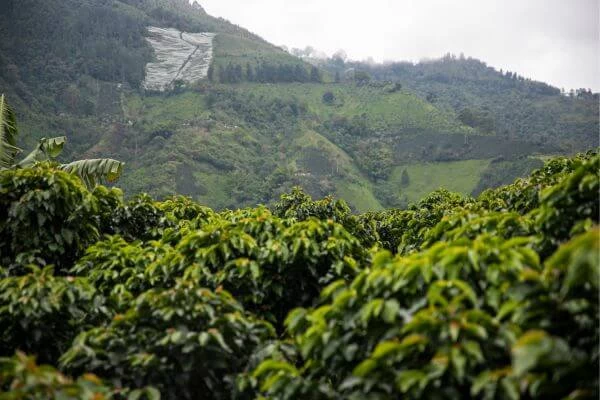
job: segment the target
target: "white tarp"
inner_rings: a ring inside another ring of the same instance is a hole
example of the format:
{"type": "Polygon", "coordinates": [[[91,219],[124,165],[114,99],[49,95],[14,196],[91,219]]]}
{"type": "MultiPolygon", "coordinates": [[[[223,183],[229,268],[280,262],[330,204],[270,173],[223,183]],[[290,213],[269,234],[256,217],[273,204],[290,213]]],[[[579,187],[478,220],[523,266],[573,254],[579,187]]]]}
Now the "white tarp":
{"type": "Polygon", "coordinates": [[[146,65],[146,77],[144,83],[144,87],[149,90],[163,91],[171,89],[176,79],[188,84],[206,78],[212,55],[214,33],[187,33],[171,28],[148,27],[149,35],[147,39],[154,49],[157,61],[146,65]]]}

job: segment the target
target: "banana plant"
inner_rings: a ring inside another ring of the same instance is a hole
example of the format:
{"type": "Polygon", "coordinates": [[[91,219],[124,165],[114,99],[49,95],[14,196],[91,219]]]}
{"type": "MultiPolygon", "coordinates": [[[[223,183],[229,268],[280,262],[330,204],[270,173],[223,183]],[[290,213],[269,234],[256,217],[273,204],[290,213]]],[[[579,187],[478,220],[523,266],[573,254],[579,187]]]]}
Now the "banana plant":
{"type": "MultiPolygon", "coordinates": [[[[0,99],[0,170],[14,168],[25,168],[30,167],[39,162],[53,160],[60,155],[67,140],[65,136],[50,138],[42,138],[31,152],[18,163],[16,159],[17,155],[23,151],[15,145],[18,134],[15,113],[6,101],[5,96],[1,94],[0,99]]],[[[101,159],[88,159],[76,161],[66,164],[61,164],[60,168],[68,172],[79,176],[89,189],[104,181],[109,182],[115,182],[121,175],[124,163],[113,159],[103,158],[101,159]]]]}
{"type": "Polygon", "coordinates": [[[16,125],[16,118],[14,112],[7,103],[3,94],[0,97],[0,168],[9,168],[13,165],[15,156],[21,151],[16,145],[16,138],[18,133],[16,125]]]}

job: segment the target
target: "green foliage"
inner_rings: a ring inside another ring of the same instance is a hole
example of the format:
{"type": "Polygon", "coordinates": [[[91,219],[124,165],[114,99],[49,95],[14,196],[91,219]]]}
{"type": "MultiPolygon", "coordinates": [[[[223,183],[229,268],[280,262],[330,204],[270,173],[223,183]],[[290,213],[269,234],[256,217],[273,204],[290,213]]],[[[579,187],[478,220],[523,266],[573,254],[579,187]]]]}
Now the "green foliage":
{"type": "Polygon", "coordinates": [[[25,158],[18,163],[18,167],[29,167],[38,162],[49,161],[50,159],[54,159],[60,155],[66,142],[66,137],[57,137],[48,139],[46,138],[42,138],[32,152],[28,154],[25,158]]]}
{"type": "Polygon", "coordinates": [[[56,362],[58,358],[68,347],[78,331],[84,329],[89,323],[98,322],[99,314],[103,313],[102,299],[97,296],[95,288],[82,278],[64,277],[54,276],[52,267],[41,268],[34,266],[29,266],[30,272],[20,276],[11,276],[0,280],[0,323],[2,330],[0,337],[0,356],[11,356],[16,349],[35,354],[44,362],[56,362]]]}
{"type": "Polygon", "coordinates": [[[249,309],[261,314],[268,320],[281,324],[286,315],[292,308],[310,304],[324,286],[333,280],[342,278],[349,279],[356,274],[357,265],[366,259],[366,254],[359,241],[333,220],[320,220],[312,218],[298,222],[273,218],[268,211],[259,209],[255,212],[229,215],[222,219],[218,219],[200,227],[200,231],[192,232],[183,237],[174,251],[184,258],[172,257],[169,273],[183,269],[185,275],[201,284],[216,288],[222,287],[229,291],[249,309]]]}
{"type": "Polygon", "coordinates": [[[71,272],[76,275],[85,276],[96,289],[107,296],[114,294],[124,295],[139,294],[151,288],[144,276],[145,268],[160,256],[158,255],[167,251],[168,247],[162,247],[157,243],[152,243],[144,247],[138,242],[129,243],[119,236],[111,236],[97,243],[88,248],[85,255],[76,263],[71,272]]]}
{"type": "Polygon", "coordinates": [[[600,213],[599,199],[600,189],[600,156],[592,155],[587,159],[578,160],[573,166],[573,172],[564,178],[558,183],[541,191],[539,198],[541,204],[539,209],[533,213],[537,225],[542,233],[548,247],[547,251],[552,250],[558,245],[591,225],[597,220],[600,213]]]}
{"type": "MultiPolygon", "coordinates": [[[[2,130],[0,133],[0,160],[2,160],[1,169],[30,167],[40,162],[51,161],[60,155],[66,142],[66,136],[51,138],[41,138],[32,152],[27,155],[24,159],[16,164],[14,158],[18,150],[14,145],[18,131],[16,125],[16,120],[10,108],[5,101],[4,94],[0,98],[0,126],[2,130]]],[[[113,182],[119,178],[122,172],[123,163],[112,159],[97,159],[93,160],[82,160],[59,166],[61,169],[79,176],[89,188],[96,186],[99,181],[105,180],[108,182],[113,182]]]]}
{"type": "Polygon", "coordinates": [[[10,105],[6,101],[5,96],[3,93],[0,97],[0,168],[7,168],[13,165],[15,156],[21,150],[16,147],[16,140],[17,136],[16,117],[10,105]]]}
{"type": "Polygon", "coordinates": [[[62,356],[61,364],[69,370],[89,370],[115,381],[133,385],[150,384],[159,388],[165,399],[190,399],[204,396],[209,393],[213,399],[228,398],[234,374],[243,370],[252,351],[264,341],[274,336],[273,328],[268,324],[245,314],[244,310],[227,292],[220,290],[213,292],[182,281],[172,289],[154,289],[140,295],[126,312],[118,315],[106,326],[95,328],[83,333],[76,338],[71,349],[62,356]]]}
{"type": "Polygon", "coordinates": [[[302,221],[312,217],[322,220],[332,220],[344,226],[345,229],[359,239],[365,247],[369,247],[375,244],[377,237],[374,225],[358,218],[350,213],[350,209],[345,201],[341,200],[335,200],[333,197],[329,196],[321,200],[313,201],[312,197],[304,192],[298,187],[294,187],[290,193],[281,195],[280,200],[272,205],[273,214],[282,218],[292,218],[299,221],[302,221]]]}
{"type": "Polygon", "coordinates": [[[191,198],[182,196],[173,196],[158,204],[158,208],[163,212],[164,212],[168,220],[175,224],[180,223],[185,223],[193,220],[197,218],[206,219],[214,215],[213,211],[209,208],[195,203],[191,198]]]}
{"type": "Polygon", "coordinates": [[[180,195],[159,203],[144,195],[124,203],[121,190],[98,186],[90,194],[75,177],[49,165],[0,172],[1,194],[10,204],[2,238],[36,238],[43,244],[35,248],[23,239],[1,241],[0,296],[0,356],[11,356],[20,349],[73,374],[97,373],[110,387],[85,377],[73,382],[45,366],[38,370],[24,355],[0,361],[0,388],[15,398],[33,398],[43,389],[82,398],[96,390],[105,398],[181,398],[242,399],[251,398],[294,399],[484,398],[535,399],[593,398],[600,392],[597,373],[600,350],[600,236],[597,198],[600,187],[600,156],[592,152],[569,158],[555,158],[527,177],[472,199],[440,189],[404,210],[395,209],[353,216],[346,202],[328,197],[317,201],[297,187],[271,206],[216,212],[180,195]],[[59,255],[51,245],[54,226],[84,229],[64,216],[67,211],[92,224],[89,237],[79,232],[78,241],[59,255]],[[53,224],[17,224],[13,215],[36,223],[39,214],[52,217],[53,224]]]}
{"type": "Polygon", "coordinates": [[[224,83],[257,82],[265,83],[288,82],[321,82],[320,76],[312,74],[310,65],[279,48],[268,43],[239,35],[225,34],[218,34],[214,40],[214,58],[212,63],[213,71],[213,81],[224,83]]]}
{"type": "Polygon", "coordinates": [[[30,253],[39,254],[49,264],[55,264],[58,272],[62,272],[78,258],[88,246],[98,239],[97,203],[78,178],[49,165],[43,165],[33,168],[0,171],[0,262],[8,267],[14,263],[20,253],[30,253]]]}
{"type": "Polygon", "coordinates": [[[127,240],[148,240],[160,237],[165,228],[169,227],[173,224],[167,218],[165,214],[154,202],[148,195],[143,194],[135,197],[112,212],[113,218],[112,224],[113,228],[112,233],[123,235],[127,240]]]}
{"type": "Polygon", "coordinates": [[[581,155],[571,158],[560,157],[554,158],[549,161],[540,169],[535,171],[528,177],[521,179],[517,179],[513,184],[494,189],[484,191],[478,198],[487,208],[499,210],[509,210],[518,212],[522,214],[529,212],[539,206],[539,190],[552,186],[569,174],[573,172],[578,165],[584,160],[594,154],[589,152],[586,156],[581,155]]]}
{"type": "Polygon", "coordinates": [[[160,400],[160,393],[155,389],[150,387],[131,391],[126,389],[108,387],[95,375],[87,373],[74,380],[62,374],[50,365],[37,365],[34,357],[29,357],[18,351],[15,356],[10,358],[6,357],[0,358],[0,399],[5,400],[61,399],[68,400],[97,400],[120,399],[134,400],[138,399],[151,400],[160,400]]]}
{"type": "Polygon", "coordinates": [[[403,86],[403,90],[410,91],[433,104],[437,108],[450,111],[465,124],[484,134],[494,133],[507,141],[519,139],[541,146],[557,144],[561,147],[582,150],[598,145],[597,134],[599,125],[599,96],[580,90],[579,95],[565,96],[560,89],[547,84],[522,77],[513,72],[498,70],[475,58],[447,54],[440,59],[417,63],[399,62],[380,64],[371,64],[363,62],[342,62],[334,57],[319,65],[332,74],[353,68],[358,71],[366,71],[377,83],[400,82],[403,86]]]}
{"type": "Polygon", "coordinates": [[[121,175],[123,167],[123,163],[119,161],[111,159],[87,159],[72,162],[68,164],[61,166],[62,169],[70,173],[76,174],[83,180],[87,187],[93,187],[97,185],[99,181],[104,180],[109,183],[116,181],[121,175]]]}
{"type": "Polygon", "coordinates": [[[524,178],[528,176],[535,170],[542,168],[544,164],[541,160],[533,158],[525,158],[521,159],[507,161],[500,159],[492,160],[486,170],[482,172],[479,182],[472,192],[473,195],[478,195],[486,189],[491,189],[510,184],[517,178],[524,178]]]}
{"type": "Polygon", "coordinates": [[[437,225],[445,215],[449,215],[461,207],[474,203],[472,199],[444,190],[437,190],[417,203],[411,204],[407,210],[392,209],[375,213],[367,213],[360,217],[364,224],[370,223],[375,225],[382,247],[392,252],[409,253],[420,248],[427,230],[437,225]]]}
{"type": "Polygon", "coordinates": [[[272,398],[384,398],[402,396],[408,398],[462,398],[481,395],[505,398],[557,398],[598,393],[598,381],[593,366],[598,364],[598,304],[597,299],[598,275],[598,230],[575,240],[542,267],[529,239],[518,238],[507,241],[484,234],[474,240],[458,239],[450,243],[440,242],[424,252],[392,259],[386,252],[377,255],[371,268],[360,274],[351,284],[335,283],[322,292],[323,306],[312,310],[298,309],[290,314],[286,322],[301,355],[301,370],[283,362],[264,361],[254,372],[262,392],[272,398]],[[577,293],[574,289],[582,284],[588,290],[577,293]],[[561,273],[573,278],[563,281],[559,277],[561,273]],[[577,326],[575,335],[566,326],[577,326]],[[553,272],[560,262],[562,273],[553,272]],[[572,293],[573,298],[566,298],[565,293],[572,293]]]}

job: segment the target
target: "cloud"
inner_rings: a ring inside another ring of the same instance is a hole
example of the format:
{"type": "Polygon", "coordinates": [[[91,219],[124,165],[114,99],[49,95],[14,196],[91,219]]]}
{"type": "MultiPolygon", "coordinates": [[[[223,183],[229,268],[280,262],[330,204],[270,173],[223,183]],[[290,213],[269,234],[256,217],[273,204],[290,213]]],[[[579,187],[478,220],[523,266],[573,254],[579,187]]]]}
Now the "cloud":
{"type": "Polygon", "coordinates": [[[202,4],[211,15],[220,16],[249,29],[275,44],[302,48],[309,45],[331,54],[342,47],[352,59],[365,59],[372,56],[376,61],[393,60],[418,60],[424,58],[438,57],[448,52],[459,53],[479,58],[497,68],[514,71],[527,77],[548,82],[559,87],[570,88],[589,87],[600,91],[599,10],[599,0],[371,0],[367,1],[339,0],[202,0],[202,4]]]}

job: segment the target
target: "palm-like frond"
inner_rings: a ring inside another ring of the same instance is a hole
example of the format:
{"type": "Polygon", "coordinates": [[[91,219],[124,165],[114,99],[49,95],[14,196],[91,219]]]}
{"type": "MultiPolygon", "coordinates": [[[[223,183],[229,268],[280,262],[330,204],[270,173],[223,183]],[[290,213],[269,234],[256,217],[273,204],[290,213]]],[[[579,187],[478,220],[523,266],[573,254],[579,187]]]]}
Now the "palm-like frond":
{"type": "Polygon", "coordinates": [[[15,114],[6,101],[3,93],[0,97],[0,168],[9,168],[13,166],[15,157],[21,150],[16,145],[16,140],[18,133],[15,114]]]}
{"type": "Polygon", "coordinates": [[[60,167],[66,171],[78,175],[84,182],[88,188],[92,188],[103,181],[112,182],[118,179],[121,175],[124,163],[111,159],[86,159],[63,165],[60,167]]]}
{"type": "Polygon", "coordinates": [[[26,156],[23,160],[18,163],[18,166],[24,168],[34,165],[36,162],[45,161],[56,158],[62,151],[67,139],[64,135],[60,137],[48,138],[41,138],[34,150],[26,156]]]}

